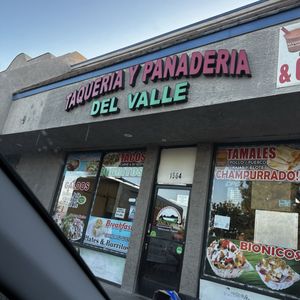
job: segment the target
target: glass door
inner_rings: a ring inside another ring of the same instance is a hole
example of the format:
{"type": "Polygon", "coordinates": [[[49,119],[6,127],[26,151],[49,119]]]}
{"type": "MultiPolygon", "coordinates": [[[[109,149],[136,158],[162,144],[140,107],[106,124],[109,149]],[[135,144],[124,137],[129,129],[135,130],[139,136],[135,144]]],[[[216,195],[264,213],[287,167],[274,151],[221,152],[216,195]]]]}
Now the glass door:
{"type": "Polygon", "coordinates": [[[138,288],[140,293],[151,298],[154,292],[159,289],[167,289],[178,290],[180,281],[181,269],[184,251],[186,223],[190,193],[190,188],[173,186],[175,187],[157,187],[155,194],[154,204],[144,244],[144,251],[141,264],[138,288]]]}

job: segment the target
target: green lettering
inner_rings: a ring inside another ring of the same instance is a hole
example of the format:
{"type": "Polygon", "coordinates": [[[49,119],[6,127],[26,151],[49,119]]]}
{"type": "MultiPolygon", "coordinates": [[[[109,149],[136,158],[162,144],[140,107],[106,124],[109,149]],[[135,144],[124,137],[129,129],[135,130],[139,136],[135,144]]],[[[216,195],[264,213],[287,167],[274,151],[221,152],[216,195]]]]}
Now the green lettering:
{"type": "Polygon", "coordinates": [[[138,92],[133,96],[134,95],[130,93],[128,96],[128,108],[131,110],[135,110],[136,108],[137,99],[138,99],[140,93],[138,92]]]}
{"type": "Polygon", "coordinates": [[[170,88],[169,86],[165,86],[163,87],[162,96],[161,103],[164,104],[168,104],[172,102],[173,100],[173,98],[171,97],[169,97],[170,92],[170,88]]]}
{"type": "Polygon", "coordinates": [[[100,114],[105,114],[109,113],[110,100],[109,98],[107,99],[103,99],[101,102],[100,114]]]}
{"type": "Polygon", "coordinates": [[[161,99],[157,99],[158,90],[156,89],[152,89],[150,97],[150,106],[157,106],[161,105],[161,99]]]}
{"type": "Polygon", "coordinates": [[[90,115],[96,117],[94,116],[98,116],[100,113],[100,107],[101,105],[99,100],[95,100],[92,104],[92,106],[91,110],[90,115]]]}
{"type": "Polygon", "coordinates": [[[111,100],[109,109],[109,113],[119,113],[119,109],[117,105],[118,101],[119,100],[115,97],[111,98],[111,100]]]}
{"type": "Polygon", "coordinates": [[[142,91],[139,98],[137,103],[136,108],[141,109],[144,107],[148,107],[149,106],[148,101],[148,93],[146,91],[142,91]]]}
{"type": "Polygon", "coordinates": [[[176,84],[175,88],[174,97],[174,102],[180,102],[180,101],[184,102],[188,100],[187,96],[188,92],[189,84],[186,80],[185,82],[183,82],[176,84]]]}

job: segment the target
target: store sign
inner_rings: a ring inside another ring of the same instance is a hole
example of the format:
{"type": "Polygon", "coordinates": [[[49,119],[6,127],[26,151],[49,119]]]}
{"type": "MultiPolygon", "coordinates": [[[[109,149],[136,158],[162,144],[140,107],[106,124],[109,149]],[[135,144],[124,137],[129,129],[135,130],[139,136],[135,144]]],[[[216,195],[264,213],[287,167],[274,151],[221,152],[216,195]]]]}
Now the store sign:
{"type": "Polygon", "coordinates": [[[121,254],[126,254],[128,250],[129,239],[130,239],[132,228],[132,222],[104,218],[92,216],[90,216],[85,237],[84,243],[93,245],[107,251],[115,252],[121,254]]]}
{"type": "MultiPolygon", "coordinates": [[[[71,92],[66,98],[65,110],[69,111],[75,108],[93,100],[91,107],[90,115],[94,117],[102,115],[115,114],[120,112],[118,105],[119,100],[116,96],[99,99],[98,98],[126,88],[125,82],[128,82],[129,87],[135,87],[138,76],[145,85],[150,82],[165,81],[172,79],[177,80],[183,77],[187,78],[191,77],[208,76],[236,76],[240,77],[244,76],[251,77],[251,73],[246,51],[233,49],[230,51],[226,49],[220,49],[218,50],[207,50],[203,52],[195,51],[190,54],[186,53],[169,56],[164,59],[160,58],[155,61],[149,61],[142,65],[140,64],[102,76],[71,92]],[[128,81],[124,79],[128,76],[128,81]]],[[[122,101],[126,101],[128,109],[132,111],[139,110],[146,108],[183,103],[188,101],[188,94],[190,85],[188,81],[182,81],[175,84],[174,88],[166,85],[161,89],[143,90],[128,94],[127,99],[122,99],[122,101]]]]}
{"type": "Polygon", "coordinates": [[[188,184],[192,184],[193,180],[195,164],[196,156],[196,148],[191,147],[189,148],[183,148],[163,149],[161,153],[161,158],[158,172],[157,181],[158,184],[185,185],[188,184]]]}
{"type": "Polygon", "coordinates": [[[299,58],[300,50],[300,22],[295,24],[286,26],[279,28],[279,53],[278,58],[277,81],[277,88],[296,85],[300,85],[300,56],[299,58]]]}
{"type": "Polygon", "coordinates": [[[270,297],[262,295],[241,289],[232,287],[201,279],[200,281],[199,292],[199,298],[202,300],[214,300],[218,299],[227,300],[276,300],[277,298],[270,297]]]}

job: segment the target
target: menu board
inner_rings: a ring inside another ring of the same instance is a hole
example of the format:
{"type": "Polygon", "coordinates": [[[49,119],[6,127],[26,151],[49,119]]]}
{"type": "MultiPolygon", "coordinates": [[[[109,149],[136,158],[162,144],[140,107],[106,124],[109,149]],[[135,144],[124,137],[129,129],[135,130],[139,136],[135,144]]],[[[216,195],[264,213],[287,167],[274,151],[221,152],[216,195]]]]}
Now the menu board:
{"type": "Polygon", "coordinates": [[[266,145],[234,146],[220,147],[216,151],[214,175],[211,197],[211,202],[207,246],[206,251],[205,274],[271,291],[278,291],[287,295],[299,296],[300,284],[300,257],[299,236],[300,188],[300,144],[270,144],[266,145]]]}
{"type": "Polygon", "coordinates": [[[63,181],[62,181],[58,198],[53,214],[53,218],[69,240],[74,241],[80,241],[82,238],[88,212],[92,202],[92,199],[96,181],[96,177],[99,166],[100,157],[100,153],[86,153],[82,154],[75,154],[69,155],[66,164],[63,175],[63,181]]]}
{"type": "Polygon", "coordinates": [[[87,230],[85,236],[84,243],[96,246],[105,250],[109,252],[113,252],[121,254],[126,254],[128,250],[128,246],[131,233],[132,229],[132,222],[127,221],[110,219],[99,217],[91,216],[88,223],[87,230]]]}

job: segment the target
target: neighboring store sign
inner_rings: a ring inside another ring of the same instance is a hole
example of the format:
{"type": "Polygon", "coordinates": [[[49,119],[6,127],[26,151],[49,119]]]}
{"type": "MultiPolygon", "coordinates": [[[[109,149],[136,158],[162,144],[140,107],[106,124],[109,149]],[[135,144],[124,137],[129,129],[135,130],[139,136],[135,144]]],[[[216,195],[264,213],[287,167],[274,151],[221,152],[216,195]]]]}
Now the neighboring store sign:
{"type": "Polygon", "coordinates": [[[262,295],[241,289],[227,286],[201,279],[200,281],[199,294],[199,298],[202,300],[214,300],[218,299],[227,300],[276,300],[277,298],[270,297],[262,295]]]}
{"type": "Polygon", "coordinates": [[[219,150],[216,155],[216,159],[215,178],[225,180],[244,180],[267,181],[284,181],[291,182],[300,181],[300,150],[299,145],[289,144],[291,145],[275,145],[260,147],[227,147],[219,150]]]}
{"type": "Polygon", "coordinates": [[[192,184],[193,180],[195,164],[196,156],[196,148],[192,147],[187,148],[183,148],[163,149],[161,153],[161,158],[158,172],[157,181],[158,184],[185,185],[188,184],[192,184]]]}
{"type": "Polygon", "coordinates": [[[85,237],[84,243],[93,245],[108,251],[116,252],[120,254],[126,254],[128,250],[129,239],[130,239],[132,228],[132,222],[97,217],[91,216],[89,220],[85,237]]]}
{"type": "MultiPolygon", "coordinates": [[[[128,81],[130,87],[134,87],[139,74],[142,82],[146,84],[150,81],[154,83],[158,81],[165,81],[172,79],[176,80],[182,77],[198,77],[202,75],[207,76],[244,76],[251,77],[251,73],[246,51],[233,49],[230,51],[226,49],[220,49],[218,50],[207,50],[203,52],[195,51],[190,54],[186,53],[169,56],[164,59],[160,58],[155,61],[149,61],[142,65],[140,64],[102,76],[82,86],[77,90],[72,91],[66,98],[66,103],[65,110],[69,111],[90,101],[94,100],[91,107],[90,115],[95,117],[98,116],[119,113],[118,101],[118,97],[107,97],[98,101],[98,98],[125,88],[125,76],[129,76],[128,81]]],[[[173,89],[168,84],[159,90],[154,88],[150,91],[145,90],[129,93],[127,99],[122,99],[122,101],[127,101],[127,106],[129,110],[140,110],[146,108],[183,103],[188,100],[189,82],[187,81],[178,82],[173,89]]]]}
{"type": "Polygon", "coordinates": [[[300,51],[300,22],[295,24],[286,26],[280,28],[279,33],[279,53],[278,58],[277,81],[277,88],[289,86],[296,85],[300,84],[300,59],[299,55],[300,51]]]}

